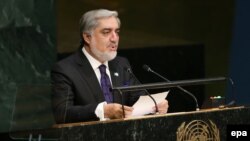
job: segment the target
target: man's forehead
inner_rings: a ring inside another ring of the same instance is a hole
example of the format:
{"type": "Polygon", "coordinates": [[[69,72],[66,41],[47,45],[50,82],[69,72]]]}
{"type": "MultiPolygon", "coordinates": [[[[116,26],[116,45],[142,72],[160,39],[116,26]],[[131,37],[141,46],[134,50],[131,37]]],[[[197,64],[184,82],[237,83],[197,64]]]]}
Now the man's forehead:
{"type": "Polygon", "coordinates": [[[118,22],[116,18],[114,17],[109,17],[107,18],[103,18],[98,20],[98,23],[97,28],[106,29],[115,29],[119,28],[118,22]]]}

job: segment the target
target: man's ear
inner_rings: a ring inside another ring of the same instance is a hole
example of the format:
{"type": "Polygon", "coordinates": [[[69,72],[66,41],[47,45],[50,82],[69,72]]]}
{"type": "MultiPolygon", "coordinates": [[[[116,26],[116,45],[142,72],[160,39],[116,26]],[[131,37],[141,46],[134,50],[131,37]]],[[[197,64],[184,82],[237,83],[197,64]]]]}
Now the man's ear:
{"type": "Polygon", "coordinates": [[[83,33],[82,36],[85,42],[89,44],[90,42],[91,35],[87,33],[83,33]]]}

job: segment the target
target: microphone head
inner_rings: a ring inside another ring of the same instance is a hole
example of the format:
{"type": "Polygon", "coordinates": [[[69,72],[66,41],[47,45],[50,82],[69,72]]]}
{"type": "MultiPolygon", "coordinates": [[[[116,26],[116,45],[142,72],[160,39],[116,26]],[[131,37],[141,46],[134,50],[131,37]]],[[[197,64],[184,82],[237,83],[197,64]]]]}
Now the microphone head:
{"type": "Polygon", "coordinates": [[[149,72],[151,71],[151,68],[147,65],[144,64],[143,67],[143,69],[149,72]]]}

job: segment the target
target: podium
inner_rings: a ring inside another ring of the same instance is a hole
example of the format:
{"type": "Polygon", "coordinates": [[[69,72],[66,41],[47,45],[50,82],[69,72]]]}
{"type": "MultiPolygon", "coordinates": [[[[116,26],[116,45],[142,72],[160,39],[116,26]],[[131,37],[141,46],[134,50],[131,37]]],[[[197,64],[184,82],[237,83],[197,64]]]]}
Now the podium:
{"type": "Polygon", "coordinates": [[[216,109],[200,111],[197,112],[177,113],[162,115],[155,115],[147,116],[136,118],[120,120],[116,120],[101,122],[80,123],[76,124],[60,125],[56,128],[65,128],[64,133],[61,140],[70,139],[70,141],[89,140],[98,140],[119,141],[117,140],[136,141],[141,140],[146,141],[150,141],[155,140],[160,141],[173,140],[180,141],[189,140],[201,137],[207,135],[207,136],[203,138],[209,138],[214,141],[225,140],[227,135],[226,131],[228,124],[250,124],[250,108],[237,107],[239,108],[221,109],[216,109]],[[207,133],[202,135],[202,132],[207,133]]]}
{"type": "Polygon", "coordinates": [[[219,108],[197,111],[189,112],[171,113],[163,115],[151,115],[139,117],[132,118],[103,121],[83,122],[78,123],[60,124],[55,125],[49,129],[45,129],[33,131],[20,132],[16,133],[10,133],[13,140],[17,140],[26,138],[30,138],[30,135],[37,138],[40,136],[41,140],[73,141],[98,141],[102,140],[109,141],[150,141],[154,140],[161,141],[183,141],[202,140],[223,141],[227,140],[227,125],[242,124],[250,124],[250,108],[240,107],[235,107],[231,108],[217,109],[219,108]]]}
{"type": "MultiPolygon", "coordinates": [[[[98,141],[102,140],[109,141],[150,141],[154,140],[161,141],[194,141],[198,140],[209,141],[223,141],[227,140],[227,131],[228,125],[250,124],[250,108],[241,106],[242,107],[221,108],[205,109],[198,111],[170,113],[162,115],[150,115],[128,118],[103,121],[82,122],[78,123],[58,124],[46,129],[37,129],[26,131],[10,131],[9,136],[11,140],[42,141],[42,140],[51,141],[98,141]]],[[[125,91],[148,89],[152,88],[171,87],[209,83],[217,81],[224,81],[226,78],[221,78],[204,79],[198,80],[176,81],[169,83],[162,83],[148,84],[126,87],[117,87],[112,89],[120,92],[125,91]]]]}

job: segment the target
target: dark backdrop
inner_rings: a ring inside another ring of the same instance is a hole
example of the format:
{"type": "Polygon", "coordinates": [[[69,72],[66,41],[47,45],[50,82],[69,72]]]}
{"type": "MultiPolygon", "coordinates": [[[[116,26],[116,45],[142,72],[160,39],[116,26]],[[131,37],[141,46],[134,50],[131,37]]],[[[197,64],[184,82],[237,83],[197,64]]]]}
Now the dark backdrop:
{"type": "MultiPolygon", "coordinates": [[[[119,50],[119,55],[127,57],[129,60],[134,74],[142,84],[148,83],[161,82],[165,81],[154,74],[146,71],[141,67],[146,64],[155,71],[168,79],[172,81],[177,80],[204,78],[204,46],[200,44],[193,44],[191,45],[165,46],[151,47],[139,48],[127,49],[123,49],[119,50]]],[[[180,90],[176,88],[171,88],[169,94],[167,98],[169,102],[170,107],[168,112],[174,112],[195,110],[195,104],[193,99],[188,95],[180,90]]],[[[200,106],[202,106],[205,97],[204,92],[204,85],[198,85],[194,86],[183,87],[193,93],[197,98],[200,106]]],[[[155,93],[165,91],[170,89],[156,89],[148,91],[151,93],[155,93]]]]}

